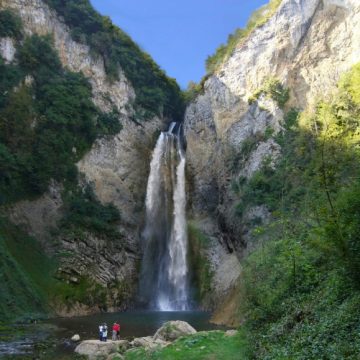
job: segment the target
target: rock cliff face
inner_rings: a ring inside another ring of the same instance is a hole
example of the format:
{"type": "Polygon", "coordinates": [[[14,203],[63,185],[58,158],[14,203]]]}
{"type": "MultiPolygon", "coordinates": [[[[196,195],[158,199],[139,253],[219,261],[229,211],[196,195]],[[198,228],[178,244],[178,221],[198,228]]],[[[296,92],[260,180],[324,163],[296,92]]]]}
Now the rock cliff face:
{"type": "MultiPolygon", "coordinates": [[[[266,222],[269,215],[266,207],[260,206],[250,209],[241,215],[236,214],[232,184],[234,180],[249,179],[266,159],[272,166],[276,166],[276,160],[280,155],[281,147],[274,141],[274,136],[281,130],[285,112],[292,107],[300,109],[310,108],[320,96],[330,94],[341,74],[360,60],[360,3],[356,0],[284,0],[274,16],[265,24],[253,31],[246,41],[237,47],[232,54],[204,84],[204,90],[187,108],[185,119],[185,134],[187,141],[188,178],[190,191],[189,198],[192,218],[197,222],[202,232],[210,237],[219,232],[223,234],[219,238],[222,245],[223,257],[232,258],[235,252],[241,263],[242,255],[252,247],[249,224],[259,218],[266,222]],[[253,101],[248,101],[264,84],[268,78],[277,78],[290,92],[290,98],[284,110],[280,108],[277,102],[262,95],[253,101]],[[206,226],[210,222],[212,227],[206,226]]],[[[213,293],[226,293],[232,297],[234,272],[232,270],[230,279],[223,279],[222,283],[226,288],[221,289],[213,282],[213,293]]],[[[207,251],[207,256],[212,265],[213,270],[217,275],[220,266],[207,251]]]]}
{"type": "MultiPolygon", "coordinates": [[[[93,102],[104,112],[111,112],[114,108],[120,113],[119,118],[123,128],[119,134],[100,139],[94,145],[92,150],[77,164],[81,174],[81,179],[92,186],[98,199],[104,203],[113,203],[120,211],[122,220],[119,229],[122,238],[110,243],[90,233],[85,237],[76,241],[64,237],[59,239],[60,245],[55,249],[49,244],[62,213],[61,184],[53,184],[47,193],[35,201],[22,201],[11,208],[10,215],[13,222],[22,226],[31,234],[37,237],[49,252],[72,252],[72,258],[63,259],[59,269],[59,276],[71,282],[77,282],[80,275],[88,277],[101,286],[109,288],[109,297],[104,305],[109,310],[122,308],[128,305],[128,300],[136,291],[137,270],[139,258],[138,240],[143,218],[143,208],[150,157],[156,138],[156,134],[166,126],[164,119],[157,118],[138,124],[132,121],[134,111],[132,107],[135,97],[135,91],[119,67],[119,80],[110,82],[105,72],[104,59],[93,53],[89,47],[73,40],[69,29],[60,17],[41,0],[0,0],[0,9],[11,9],[21,17],[26,35],[51,35],[64,67],[75,72],[82,72],[89,80],[92,86],[93,102]]],[[[5,61],[10,62],[15,61],[15,48],[12,38],[1,38],[0,43],[0,52],[5,61]]],[[[58,303],[57,312],[63,315],[81,314],[100,310],[75,304],[73,308],[64,308],[58,303]]]]}

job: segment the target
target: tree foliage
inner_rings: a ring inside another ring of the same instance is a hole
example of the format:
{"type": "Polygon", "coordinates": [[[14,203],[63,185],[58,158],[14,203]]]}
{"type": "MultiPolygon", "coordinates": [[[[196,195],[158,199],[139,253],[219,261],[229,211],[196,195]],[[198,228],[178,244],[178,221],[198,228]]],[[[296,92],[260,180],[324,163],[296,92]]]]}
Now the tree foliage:
{"type": "Polygon", "coordinates": [[[6,65],[1,60],[0,67],[3,71],[0,76],[0,88],[4,94],[0,102],[0,203],[6,203],[29,196],[41,194],[47,189],[50,179],[62,181],[75,179],[76,175],[75,163],[89,150],[97,136],[114,134],[120,130],[119,115],[115,110],[109,114],[103,114],[93,104],[91,86],[82,74],[63,69],[50,37],[34,35],[25,39],[22,45],[18,44],[17,55],[18,65],[6,65]]]}
{"type": "Polygon", "coordinates": [[[329,100],[319,102],[315,111],[298,113],[295,109],[288,113],[283,130],[275,139],[282,147],[282,155],[274,169],[266,160],[262,169],[254,174],[248,181],[241,180],[235,188],[239,197],[240,216],[254,205],[266,205],[271,212],[270,223],[253,226],[253,239],[260,244],[244,263],[243,280],[243,311],[248,320],[247,325],[252,338],[257,339],[253,345],[254,354],[259,358],[273,359],[286,358],[296,359],[341,358],[356,358],[357,350],[352,341],[359,338],[355,319],[359,317],[360,291],[360,239],[358,230],[360,225],[360,155],[359,151],[360,133],[360,111],[359,92],[360,68],[357,64],[340,82],[337,93],[329,100]]]}
{"type": "Polygon", "coordinates": [[[22,38],[22,24],[21,20],[13,11],[6,9],[0,11],[0,37],[7,37],[14,38],[18,40],[22,38]]]}

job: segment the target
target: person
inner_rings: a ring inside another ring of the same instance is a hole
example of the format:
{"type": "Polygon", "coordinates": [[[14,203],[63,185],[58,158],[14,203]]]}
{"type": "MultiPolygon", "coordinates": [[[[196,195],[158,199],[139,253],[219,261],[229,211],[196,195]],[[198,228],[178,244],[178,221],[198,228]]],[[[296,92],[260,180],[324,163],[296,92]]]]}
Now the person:
{"type": "Polygon", "coordinates": [[[99,341],[103,341],[103,326],[102,323],[99,327],[99,341]]]}
{"type": "Polygon", "coordinates": [[[116,324],[117,326],[116,321],[113,325],[112,330],[112,340],[115,341],[117,340],[117,328],[116,324]]]}
{"type": "Polygon", "coordinates": [[[121,324],[117,323],[117,339],[120,340],[120,325],[121,324]]]}
{"type": "Polygon", "coordinates": [[[115,340],[119,340],[120,338],[120,326],[116,321],[113,326],[113,338],[114,342],[115,340]]]}
{"type": "Polygon", "coordinates": [[[108,328],[107,330],[107,325],[105,322],[103,325],[102,336],[103,341],[102,339],[102,341],[106,342],[107,340],[107,334],[108,328]]]}

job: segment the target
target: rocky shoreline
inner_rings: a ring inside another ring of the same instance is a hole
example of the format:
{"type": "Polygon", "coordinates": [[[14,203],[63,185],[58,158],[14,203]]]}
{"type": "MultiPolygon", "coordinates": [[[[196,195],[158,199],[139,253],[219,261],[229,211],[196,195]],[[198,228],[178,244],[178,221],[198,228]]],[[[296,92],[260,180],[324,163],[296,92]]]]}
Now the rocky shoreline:
{"type": "MultiPolygon", "coordinates": [[[[105,342],[97,340],[84,340],[75,348],[75,352],[80,355],[87,356],[89,360],[101,359],[112,360],[120,360],[125,359],[126,354],[130,352],[136,351],[140,348],[147,352],[151,352],[168,346],[172,344],[181,337],[193,335],[198,333],[193,327],[186,322],[182,321],[170,321],[165,323],[162,327],[158,329],[154,335],[145,337],[135,338],[131,341],[125,340],[119,340],[115,341],[109,340],[105,342]]],[[[224,333],[228,336],[234,336],[237,334],[237,330],[229,330],[224,333]]],[[[215,331],[203,332],[204,333],[219,332],[216,329],[215,331]]]]}

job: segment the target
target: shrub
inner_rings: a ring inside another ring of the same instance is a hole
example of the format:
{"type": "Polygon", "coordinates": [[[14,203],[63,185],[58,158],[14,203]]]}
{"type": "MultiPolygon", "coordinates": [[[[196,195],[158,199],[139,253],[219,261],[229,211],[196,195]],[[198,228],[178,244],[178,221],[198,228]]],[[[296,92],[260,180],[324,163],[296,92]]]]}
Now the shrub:
{"type": "Polygon", "coordinates": [[[6,9],[1,11],[0,12],[0,37],[9,37],[17,39],[21,39],[22,35],[22,23],[20,18],[13,12],[10,10],[6,9]]]}
{"type": "Polygon", "coordinates": [[[250,104],[260,97],[261,93],[272,99],[276,102],[282,110],[289,99],[289,89],[285,88],[280,82],[278,79],[273,78],[269,77],[264,83],[263,87],[255,92],[255,94],[248,99],[250,100],[248,100],[250,104]]]}
{"type": "Polygon", "coordinates": [[[117,230],[117,225],[120,219],[120,214],[117,208],[112,204],[102,205],[96,197],[91,188],[89,186],[84,189],[76,188],[69,191],[64,195],[65,211],[66,214],[62,221],[62,227],[71,231],[72,228],[79,229],[83,231],[91,231],[101,236],[105,236],[111,238],[119,238],[120,234],[117,230]]]}

